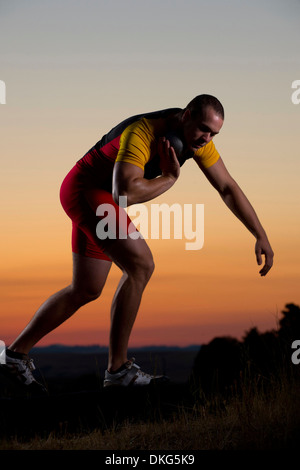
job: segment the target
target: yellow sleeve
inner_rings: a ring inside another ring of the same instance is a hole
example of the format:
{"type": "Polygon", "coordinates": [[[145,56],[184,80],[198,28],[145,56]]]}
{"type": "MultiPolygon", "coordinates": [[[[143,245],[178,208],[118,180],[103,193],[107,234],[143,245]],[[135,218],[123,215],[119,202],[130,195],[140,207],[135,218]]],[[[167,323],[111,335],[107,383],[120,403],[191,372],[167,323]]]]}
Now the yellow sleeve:
{"type": "Polygon", "coordinates": [[[206,168],[210,167],[211,166],[215,163],[216,163],[220,156],[214,145],[213,141],[211,141],[203,147],[197,150],[194,155],[194,158],[199,159],[202,165],[206,168]]]}
{"type": "Polygon", "coordinates": [[[151,146],[154,140],[154,135],[151,128],[145,119],[141,119],[140,121],[135,122],[127,127],[123,132],[120,139],[120,145],[116,161],[123,162],[129,162],[143,169],[150,158],[151,152],[151,146]]]}

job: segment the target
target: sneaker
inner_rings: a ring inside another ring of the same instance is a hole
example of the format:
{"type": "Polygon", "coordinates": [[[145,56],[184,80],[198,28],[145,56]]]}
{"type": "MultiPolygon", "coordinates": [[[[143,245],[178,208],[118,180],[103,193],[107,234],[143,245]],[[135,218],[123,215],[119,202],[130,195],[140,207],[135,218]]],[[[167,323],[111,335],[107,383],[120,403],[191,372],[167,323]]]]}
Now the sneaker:
{"type": "Polygon", "coordinates": [[[157,381],[161,382],[164,381],[168,381],[167,377],[162,375],[160,376],[154,376],[141,371],[140,367],[135,363],[135,358],[128,361],[115,373],[110,373],[107,369],[105,372],[104,387],[113,386],[146,386],[151,384],[151,382],[157,381]]]}
{"type": "Polygon", "coordinates": [[[29,358],[26,354],[17,353],[7,349],[1,353],[6,358],[1,363],[0,368],[1,372],[14,382],[20,384],[33,394],[46,394],[47,392],[46,388],[35,379],[32,373],[35,368],[33,360],[29,358]]]}

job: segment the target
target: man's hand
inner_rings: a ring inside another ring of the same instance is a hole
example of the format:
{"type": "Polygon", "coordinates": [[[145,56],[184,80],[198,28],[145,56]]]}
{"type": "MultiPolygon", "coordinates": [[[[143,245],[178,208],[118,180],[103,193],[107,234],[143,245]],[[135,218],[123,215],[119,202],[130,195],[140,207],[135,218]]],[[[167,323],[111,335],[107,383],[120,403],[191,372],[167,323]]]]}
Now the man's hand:
{"type": "Polygon", "coordinates": [[[257,260],[257,264],[260,265],[262,264],[262,255],[265,255],[265,263],[263,267],[259,272],[261,276],[265,276],[269,271],[271,268],[273,264],[273,260],[274,254],[269,242],[267,238],[263,238],[261,239],[257,239],[255,247],[256,258],[257,260]]]}
{"type": "Polygon", "coordinates": [[[162,176],[169,177],[174,180],[174,182],[178,179],[180,172],[180,165],[173,147],[170,146],[170,142],[164,137],[159,139],[158,146],[158,153],[160,157],[160,167],[162,171],[162,176]]]}

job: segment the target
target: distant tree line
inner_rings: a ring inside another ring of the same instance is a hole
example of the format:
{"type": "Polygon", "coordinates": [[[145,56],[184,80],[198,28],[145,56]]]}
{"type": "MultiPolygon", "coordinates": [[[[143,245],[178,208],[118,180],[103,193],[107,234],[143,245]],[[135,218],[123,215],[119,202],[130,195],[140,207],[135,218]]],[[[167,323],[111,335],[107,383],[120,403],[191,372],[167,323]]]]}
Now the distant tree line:
{"type": "Polygon", "coordinates": [[[292,363],[292,356],[293,352],[292,345],[296,340],[300,340],[300,307],[292,303],[286,305],[278,324],[278,329],[260,333],[256,327],[250,329],[240,341],[230,336],[217,337],[207,344],[201,347],[195,359],[193,370],[190,380],[194,387],[202,390],[205,394],[226,393],[231,393],[233,389],[237,390],[246,384],[250,386],[265,387],[291,376],[300,378],[300,365],[292,363]]]}

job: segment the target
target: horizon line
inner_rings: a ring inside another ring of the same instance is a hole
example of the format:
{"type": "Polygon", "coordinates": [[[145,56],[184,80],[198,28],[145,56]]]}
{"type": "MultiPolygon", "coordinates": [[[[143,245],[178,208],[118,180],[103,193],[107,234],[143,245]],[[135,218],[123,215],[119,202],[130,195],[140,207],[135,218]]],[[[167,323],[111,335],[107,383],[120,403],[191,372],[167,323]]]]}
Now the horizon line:
{"type": "MultiPolygon", "coordinates": [[[[33,346],[32,351],[36,350],[47,349],[70,349],[74,348],[83,349],[99,349],[106,350],[110,349],[108,345],[91,344],[73,344],[73,345],[61,343],[54,343],[49,345],[39,346],[33,346]]],[[[128,348],[129,350],[136,349],[175,349],[179,349],[196,348],[201,346],[201,344],[197,344],[193,343],[195,344],[191,344],[184,346],[177,345],[175,344],[171,345],[163,344],[157,345],[153,344],[136,346],[131,346],[128,348]]]]}

